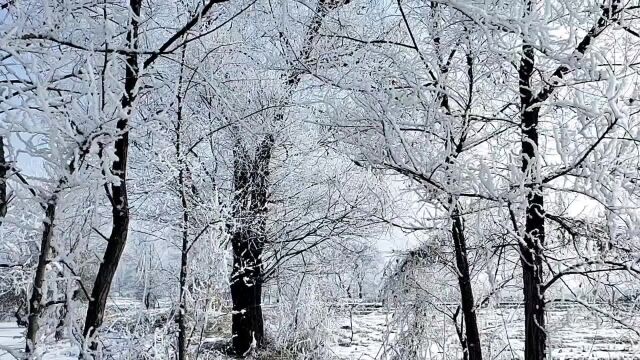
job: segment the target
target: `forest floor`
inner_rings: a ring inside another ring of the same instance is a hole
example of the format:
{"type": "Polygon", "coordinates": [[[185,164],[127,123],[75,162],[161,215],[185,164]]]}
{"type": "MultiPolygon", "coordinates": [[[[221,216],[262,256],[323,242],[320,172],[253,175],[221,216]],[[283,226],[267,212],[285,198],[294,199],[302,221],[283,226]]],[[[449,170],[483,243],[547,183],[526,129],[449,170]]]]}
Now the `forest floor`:
{"type": "Polygon", "coordinates": [[[22,347],[24,343],[23,338],[23,329],[18,327],[15,322],[0,322],[0,360],[6,360],[13,359],[13,357],[7,353],[7,350],[14,351],[19,351],[22,347]]]}
{"type": "MultiPolygon", "coordinates": [[[[18,327],[15,322],[0,322],[0,360],[15,360],[17,356],[20,356],[25,345],[24,336],[25,328],[18,327]]],[[[38,358],[42,360],[78,360],[78,353],[65,342],[61,342],[47,349],[46,353],[40,354],[38,358]]]]}
{"type": "MultiPolygon", "coordinates": [[[[640,319],[626,319],[620,314],[614,319],[576,308],[568,309],[556,309],[548,312],[549,345],[552,352],[552,359],[623,360],[640,359],[640,336],[635,329],[640,329],[640,319]]],[[[337,359],[352,360],[387,359],[402,347],[394,344],[397,334],[397,321],[390,312],[382,311],[374,311],[369,313],[357,313],[352,316],[342,316],[336,324],[335,335],[330,344],[330,350],[337,359]]],[[[482,328],[483,345],[487,359],[518,359],[523,351],[524,330],[522,324],[521,309],[484,309],[479,312],[479,317],[482,328]]],[[[451,359],[460,358],[459,345],[452,323],[441,316],[433,315],[429,322],[429,329],[418,335],[422,345],[420,357],[427,359],[451,359]]],[[[23,328],[18,328],[14,322],[0,322],[0,360],[10,360],[14,358],[5,350],[20,351],[24,347],[23,328]]],[[[78,356],[63,345],[51,349],[41,358],[45,360],[60,359],[74,359],[78,356]]]]}
{"type": "MultiPolygon", "coordinates": [[[[597,360],[640,360],[640,319],[626,319],[621,314],[609,314],[605,316],[576,306],[565,309],[553,309],[548,312],[547,322],[549,335],[549,347],[552,354],[551,359],[574,360],[582,359],[597,360]]],[[[400,346],[394,344],[394,339],[397,335],[395,324],[397,320],[389,313],[381,311],[341,319],[337,330],[338,342],[332,349],[338,359],[386,359],[398,351],[400,346]]],[[[521,359],[524,348],[524,328],[521,308],[514,309],[481,309],[478,315],[480,323],[485,357],[489,359],[521,359]]],[[[422,345],[420,357],[427,359],[457,359],[462,358],[458,339],[453,324],[440,316],[434,315],[429,322],[431,331],[425,330],[420,334],[416,333],[416,338],[422,345]]]]}

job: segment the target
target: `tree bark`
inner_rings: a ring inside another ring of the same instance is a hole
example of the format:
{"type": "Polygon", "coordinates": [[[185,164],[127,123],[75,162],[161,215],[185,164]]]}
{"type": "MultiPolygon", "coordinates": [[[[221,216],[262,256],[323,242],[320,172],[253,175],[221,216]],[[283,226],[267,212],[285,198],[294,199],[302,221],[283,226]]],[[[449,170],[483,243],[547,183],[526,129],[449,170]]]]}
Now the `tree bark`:
{"type": "MultiPolygon", "coordinates": [[[[535,99],[532,89],[532,79],[535,61],[533,47],[525,41],[522,47],[522,56],[519,68],[519,87],[521,102],[522,164],[526,193],[525,232],[523,241],[520,245],[521,260],[523,275],[523,289],[525,312],[525,360],[541,360],[546,358],[545,307],[543,288],[543,271],[542,264],[543,248],[545,240],[544,207],[544,199],[539,170],[540,157],[538,149],[539,102],[535,99]]],[[[528,1],[525,15],[529,15],[533,10],[533,1],[528,1]]]]}
{"type": "Polygon", "coordinates": [[[465,338],[463,349],[466,353],[465,358],[471,360],[482,360],[482,349],[478,327],[475,303],[471,282],[470,271],[468,261],[466,241],[464,233],[464,222],[458,204],[454,204],[451,217],[452,221],[452,235],[454,243],[456,262],[458,273],[458,278],[461,297],[461,301],[465,330],[465,338]]]}
{"type": "Polygon", "coordinates": [[[4,148],[4,137],[0,136],[0,225],[1,225],[6,215],[8,207],[7,188],[7,173],[9,168],[6,159],[4,148]]]}
{"type": "Polygon", "coordinates": [[[235,155],[234,168],[234,185],[235,189],[234,204],[234,218],[236,222],[232,235],[232,243],[234,258],[233,268],[231,278],[231,292],[233,305],[232,324],[233,349],[235,353],[242,356],[247,354],[253,343],[258,347],[263,345],[264,332],[261,302],[263,280],[262,273],[262,254],[266,240],[266,222],[269,179],[269,166],[274,140],[271,135],[266,135],[256,151],[255,158],[251,159],[238,143],[234,150],[235,155]]]}
{"type": "Polygon", "coordinates": [[[57,202],[57,188],[47,203],[45,211],[45,218],[43,221],[43,230],[41,239],[40,252],[32,287],[32,290],[29,302],[25,351],[28,355],[32,354],[35,349],[37,342],[37,338],[39,327],[39,318],[42,311],[43,292],[42,289],[45,278],[49,252],[51,245],[57,202]]]}
{"type": "MultiPolygon", "coordinates": [[[[102,263],[99,268],[89,302],[83,333],[85,337],[92,337],[97,329],[102,323],[107,299],[115,273],[127,240],[129,220],[129,213],[127,187],[126,181],[127,177],[127,166],[129,142],[129,136],[128,121],[133,111],[132,107],[136,94],[136,86],[138,79],[138,54],[134,51],[126,54],[125,93],[121,100],[121,106],[126,115],[119,119],[116,126],[120,135],[115,143],[115,154],[117,158],[112,165],[112,173],[118,177],[118,182],[111,185],[111,194],[108,195],[112,204],[112,229],[102,263]]],[[[129,6],[132,12],[127,38],[127,46],[133,50],[137,49],[140,11],[142,0],[130,0],[129,6]]],[[[91,345],[92,350],[97,350],[97,343],[92,340],[91,345]]]]}
{"type": "MultiPolygon", "coordinates": [[[[236,223],[231,235],[234,257],[234,262],[231,277],[231,290],[233,306],[232,325],[233,349],[236,354],[244,355],[249,351],[254,340],[258,348],[263,344],[264,332],[261,301],[263,278],[261,257],[266,240],[266,218],[269,181],[269,168],[274,142],[273,135],[267,134],[255,150],[255,159],[252,160],[246,150],[238,143],[234,148],[234,218],[236,223]]],[[[320,0],[307,28],[302,49],[296,58],[305,63],[310,60],[313,44],[328,12],[350,2],[347,0],[320,0]]],[[[286,79],[286,85],[290,91],[297,87],[304,72],[297,71],[290,60],[291,70],[286,79]]],[[[274,116],[275,124],[284,121],[285,114],[281,111],[274,116]]]]}
{"type": "MultiPolygon", "coordinates": [[[[534,95],[532,88],[532,79],[534,71],[535,59],[533,46],[524,39],[519,69],[519,87],[521,102],[522,170],[526,192],[525,229],[524,239],[519,246],[523,271],[523,290],[525,306],[525,360],[541,360],[546,358],[545,307],[543,281],[544,280],[543,263],[545,236],[545,217],[543,183],[539,169],[541,158],[538,150],[539,138],[538,128],[540,107],[551,95],[560,84],[561,80],[573,70],[570,60],[557,68],[538,94],[534,95]]],[[[572,55],[572,61],[582,57],[594,41],[622,12],[621,0],[604,0],[601,10],[602,12],[597,21],[578,44],[572,55]]],[[[527,0],[524,16],[527,17],[533,13],[534,0],[527,0]]]]}
{"type": "Polygon", "coordinates": [[[186,314],[187,311],[185,291],[188,273],[189,232],[189,225],[188,196],[185,187],[186,186],[185,177],[186,166],[182,152],[182,132],[181,134],[183,116],[182,89],[183,70],[186,46],[182,48],[180,74],[178,82],[177,99],[177,119],[175,128],[176,134],[176,138],[175,147],[178,166],[178,185],[181,203],[182,217],[182,226],[181,263],[179,279],[179,312],[176,320],[178,324],[178,360],[186,360],[187,356],[187,337],[186,314]]]}
{"type": "MultiPolygon", "coordinates": [[[[261,304],[262,287],[261,268],[260,259],[255,259],[253,255],[243,258],[239,257],[235,257],[234,262],[234,271],[231,281],[231,292],[233,304],[232,323],[232,343],[235,354],[243,356],[247,354],[250,350],[254,342],[256,347],[262,346],[264,337],[263,318],[261,304]]],[[[244,248],[246,252],[251,250],[241,245],[238,249],[244,248]]]]}
{"type": "MultiPolygon", "coordinates": [[[[187,308],[186,307],[185,290],[188,271],[188,253],[189,249],[188,236],[188,228],[189,216],[187,206],[187,200],[184,187],[184,170],[182,167],[179,171],[179,183],[181,198],[183,220],[181,255],[181,265],[179,279],[179,313],[177,317],[178,327],[178,360],[184,360],[187,358],[186,354],[187,340],[186,317],[187,308]]],[[[179,152],[179,145],[177,149],[179,152]]]]}

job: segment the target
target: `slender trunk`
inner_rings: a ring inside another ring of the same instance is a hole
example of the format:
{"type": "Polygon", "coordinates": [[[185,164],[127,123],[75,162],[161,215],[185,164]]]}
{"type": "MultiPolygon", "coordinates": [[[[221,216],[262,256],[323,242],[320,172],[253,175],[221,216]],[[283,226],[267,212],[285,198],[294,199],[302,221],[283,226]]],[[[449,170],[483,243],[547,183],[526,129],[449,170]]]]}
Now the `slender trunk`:
{"type": "Polygon", "coordinates": [[[0,136],[0,225],[1,225],[6,215],[8,207],[7,188],[7,173],[9,168],[6,159],[4,149],[4,137],[0,136]]]}
{"type": "Polygon", "coordinates": [[[42,311],[43,292],[43,288],[46,272],[46,268],[48,261],[48,256],[51,245],[57,202],[57,191],[55,191],[47,203],[45,211],[45,218],[43,222],[43,229],[40,248],[40,252],[32,287],[32,291],[29,302],[26,341],[25,352],[30,355],[35,349],[38,340],[39,318],[42,311]]]}
{"type": "MultiPolygon", "coordinates": [[[[136,52],[131,52],[126,57],[125,92],[121,100],[121,106],[126,115],[119,119],[116,126],[120,135],[115,144],[115,154],[117,158],[112,165],[112,173],[118,177],[117,183],[112,183],[110,198],[112,205],[112,229],[102,262],[97,273],[87,311],[83,333],[85,337],[93,337],[96,330],[102,323],[107,299],[115,273],[127,240],[129,220],[129,213],[127,187],[126,181],[129,140],[128,118],[133,112],[132,106],[135,98],[136,84],[138,80],[138,56],[136,52]]],[[[142,0],[130,0],[130,6],[132,13],[127,39],[128,47],[133,50],[137,48],[140,11],[142,0]]],[[[92,340],[91,345],[92,350],[97,350],[97,343],[92,340]]]]}
{"type": "MultiPolygon", "coordinates": [[[[56,310],[56,314],[58,318],[58,322],[56,326],[54,336],[57,342],[58,341],[63,339],[65,335],[65,323],[67,320],[69,308],[73,296],[69,296],[69,291],[74,285],[70,282],[64,280],[68,278],[67,274],[66,269],[62,268],[56,271],[56,279],[60,284],[64,284],[65,289],[64,292],[65,300],[56,310]]],[[[55,246],[50,246],[50,254],[51,258],[57,258],[59,254],[55,246]]],[[[60,184],[64,184],[67,180],[63,180],[60,184]]],[[[69,168],[70,170],[73,166],[73,161],[69,168]]]]}
{"type": "MultiPolygon", "coordinates": [[[[465,360],[482,360],[482,349],[478,326],[475,302],[471,281],[470,269],[468,259],[466,240],[464,232],[464,219],[460,211],[461,205],[457,198],[453,195],[449,194],[447,201],[450,213],[451,225],[451,232],[454,248],[461,301],[462,319],[459,334],[461,346],[463,350],[463,355],[465,360]]],[[[461,152],[466,135],[463,133],[452,154],[446,158],[447,167],[447,171],[461,152]]],[[[448,185],[452,185],[455,182],[451,176],[448,185]]],[[[450,144],[456,144],[452,139],[450,144]]]]}
{"type": "Polygon", "coordinates": [[[181,70],[178,82],[177,99],[177,119],[175,128],[176,132],[176,144],[175,142],[176,155],[179,169],[178,174],[178,186],[180,195],[182,211],[182,234],[181,257],[181,265],[179,279],[179,313],[177,317],[178,329],[178,360],[186,360],[187,356],[187,341],[186,314],[187,310],[186,305],[185,290],[188,272],[188,261],[189,241],[188,232],[189,218],[187,194],[185,188],[185,176],[186,166],[183,155],[181,153],[181,143],[182,139],[181,134],[183,111],[182,104],[182,70],[186,47],[183,47],[182,52],[181,70]]]}
{"type": "Polygon", "coordinates": [[[462,360],[469,360],[469,353],[467,349],[466,335],[463,330],[464,326],[464,316],[462,316],[459,325],[457,320],[462,306],[458,306],[453,316],[453,321],[455,325],[456,333],[460,343],[463,350],[463,356],[462,360]]]}
{"type": "Polygon", "coordinates": [[[482,360],[482,351],[478,327],[474,297],[472,287],[467,253],[466,240],[464,233],[464,221],[459,209],[458,204],[454,204],[451,217],[452,219],[452,235],[454,243],[456,262],[458,273],[458,278],[461,296],[461,301],[465,333],[465,339],[463,349],[466,353],[464,357],[470,360],[482,360]]]}
{"type": "MultiPolygon", "coordinates": [[[[525,307],[525,360],[540,360],[545,359],[546,355],[545,305],[542,287],[543,281],[542,257],[545,238],[544,211],[544,200],[539,171],[538,133],[539,117],[539,104],[534,97],[532,89],[532,79],[535,62],[534,48],[525,41],[522,47],[522,56],[519,68],[519,88],[521,101],[522,165],[526,192],[525,235],[520,247],[523,275],[523,291],[525,307]]],[[[528,1],[526,16],[533,11],[533,1],[528,1]]]]}
{"type": "MultiPolygon", "coordinates": [[[[542,90],[535,97],[532,88],[532,80],[535,63],[534,48],[524,38],[519,69],[519,87],[521,102],[521,124],[522,170],[526,194],[525,232],[523,241],[519,246],[523,271],[523,290],[525,306],[525,360],[541,360],[546,358],[545,307],[543,284],[544,277],[543,264],[545,237],[545,219],[544,196],[539,167],[541,159],[538,149],[539,131],[538,133],[540,107],[560,84],[560,80],[573,70],[568,62],[558,67],[552,74],[551,83],[546,82],[542,90]]],[[[587,33],[575,49],[573,56],[576,61],[583,56],[595,39],[611,24],[611,20],[619,17],[621,13],[621,0],[604,0],[601,10],[602,12],[596,23],[587,33]]],[[[533,13],[535,0],[527,0],[524,16],[527,17],[533,13]]]]}
{"type": "MultiPolygon", "coordinates": [[[[25,352],[30,356],[35,349],[38,340],[39,318],[43,309],[43,299],[44,295],[42,289],[44,285],[49,253],[53,250],[51,244],[53,235],[53,231],[59,194],[67,183],[67,176],[63,176],[59,181],[51,196],[44,207],[45,213],[45,217],[43,221],[43,229],[38,259],[30,299],[28,304],[27,325],[25,352]]],[[[64,323],[64,318],[67,314],[69,300],[67,298],[61,311],[61,317],[56,330],[56,339],[61,335],[61,327],[64,323]]],[[[68,165],[67,169],[70,176],[76,171],[74,159],[68,165]]],[[[55,251],[53,257],[58,255],[55,251]]],[[[65,290],[65,297],[67,292],[65,290]]]]}
{"type": "MultiPolygon", "coordinates": [[[[461,204],[453,194],[449,193],[448,201],[451,223],[451,232],[454,248],[460,294],[462,317],[459,327],[455,318],[456,328],[462,349],[464,360],[482,360],[482,349],[478,325],[475,302],[468,259],[466,239],[464,231],[464,219],[461,213],[461,204]]],[[[451,172],[451,168],[458,156],[462,153],[469,129],[468,114],[471,108],[474,90],[474,65],[470,47],[468,48],[465,55],[466,60],[468,80],[468,101],[464,111],[465,115],[461,133],[457,145],[453,135],[449,135],[449,140],[447,144],[447,149],[452,148],[452,153],[446,158],[447,172],[451,172]]],[[[435,35],[433,41],[441,74],[443,78],[449,71],[449,64],[445,62],[442,52],[440,35],[435,35]]],[[[436,81],[442,92],[438,95],[441,99],[440,106],[445,114],[452,115],[448,94],[442,83],[436,81]]],[[[441,16],[437,2],[431,2],[431,8],[433,19],[433,34],[440,34],[439,21],[441,16]]],[[[450,175],[447,186],[453,185],[456,177],[450,175]]],[[[467,34],[467,42],[470,36],[467,34]]]]}
{"type": "Polygon", "coordinates": [[[186,306],[185,291],[186,283],[188,272],[188,253],[189,249],[188,238],[188,229],[187,225],[189,221],[189,217],[187,209],[187,201],[184,186],[184,169],[179,169],[179,185],[181,197],[182,211],[183,216],[182,233],[181,260],[181,268],[179,278],[179,313],[177,318],[178,326],[178,360],[186,360],[187,335],[186,322],[186,314],[187,310],[186,306]]]}

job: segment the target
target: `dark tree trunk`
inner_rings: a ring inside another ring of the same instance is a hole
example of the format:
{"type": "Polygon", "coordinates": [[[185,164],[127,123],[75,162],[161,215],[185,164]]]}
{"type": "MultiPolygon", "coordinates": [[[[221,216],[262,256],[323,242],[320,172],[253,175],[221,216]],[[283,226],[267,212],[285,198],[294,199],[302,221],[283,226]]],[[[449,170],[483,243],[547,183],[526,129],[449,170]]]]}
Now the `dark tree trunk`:
{"type": "MultiPolygon", "coordinates": [[[[522,56],[519,68],[519,87],[521,100],[522,168],[525,183],[527,207],[526,205],[524,244],[520,244],[521,260],[523,272],[523,290],[525,309],[525,360],[541,360],[546,358],[545,307],[543,288],[543,271],[542,264],[543,248],[545,240],[544,207],[544,200],[538,165],[540,161],[540,156],[538,150],[539,101],[534,97],[532,89],[532,79],[535,61],[533,47],[525,42],[522,47],[522,56]]],[[[533,11],[533,2],[529,0],[526,16],[533,11]]]]}
{"type": "Polygon", "coordinates": [[[186,306],[185,291],[186,283],[188,272],[188,252],[189,250],[187,225],[188,221],[188,215],[186,205],[186,198],[184,192],[184,185],[183,170],[180,170],[180,180],[181,194],[183,206],[183,229],[181,255],[181,268],[179,278],[179,284],[180,288],[179,293],[179,313],[177,317],[178,329],[178,360],[186,360],[187,337],[186,318],[186,314],[187,310],[186,306]]]}
{"type": "Polygon", "coordinates": [[[452,228],[452,235],[454,243],[456,262],[458,273],[458,278],[461,296],[461,301],[465,332],[465,340],[463,343],[463,351],[467,352],[465,358],[472,360],[482,360],[482,351],[478,327],[474,297],[472,287],[467,252],[466,239],[464,233],[464,221],[457,204],[454,204],[451,217],[453,221],[452,228]]]}
{"type": "Polygon", "coordinates": [[[43,222],[43,229],[40,248],[40,252],[32,287],[32,291],[29,302],[25,353],[30,354],[34,352],[36,344],[39,326],[39,318],[42,311],[43,294],[42,289],[44,283],[46,272],[46,266],[48,262],[48,258],[53,232],[53,226],[55,218],[57,199],[57,190],[48,202],[45,211],[45,218],[43,222]]]}
{"type": "MultiPolygon", "coordinates": [[[[118,191],[118,196],[120,199],[116,201],[116,192],[114,192],[114,201],[115,205],[113,211],[113,229],[101,264],[95,281],[89,302],[84,327],[84,336],[93,336],[98,327],[102,324],[107,299],[111,285],[113,279],[123,250],[126,242],[129,222],[128,207],[126,196],[122,192],[118,191]]],[[[92,340],[91,349],[93,350],[97,349],[97,343],[92,340]]],[[[113,186],[112,189],[118,188],[113,186]]]]}
{"type": "Polygon", "coordinates": [[[521,259],[523,270],[523,286],[525,309],[525,360],[536,360],[545,359],[546,355],[545,309],[544,295],[541,289],[543,279],[541,254],[537,253],[534,249],[530,249],[526,247],[521,247],[522,254],[521,259]]]}
{"type": "Polygon", "coordinates": [[[181,132],[183,115],[182,98],[182,90],[183,68],[186,46],[182,48],[181,65],[177,95],[177,119],[175,128],[176,134],[176,140],[175,145],[178,168],[178,185],[181,203],[182,217],[182,226],[181,263],[179,279],[179,312],[176,319],[178,324],[178,360],[186,360],[187,348],[187,335],[186,316],[187,310],[186,303],[185,290],[188,273],[189,231],[189,224],[188,197],[186,188],[185,173],[187,171],[184,156],[181,152],[182,146],[182,136],[181,132]]]}
{"type": "Polygon", "coordinates": [[[261,304],[262,289],[261,266],[259,259],[255,261],[252,259],[240,259],[237,256],[234,260],[234,271],[231,281],[231,292],[233,304],[232,324],[233,346],[234,352],[239,355],[244,355],[249,351],[254,340],[257,347],[262,345],[264,336],[263,319],[261,304]]]}
{"type": "Polygon", "coordinates": [[[1,225],[7,212],[8,207],[7,188],[7,173],[9,169],[4,150],[4,138],[0,135],[0,225],[1,225]]]}
{"type": "MultiPolygon", "coordinates": [[[[115,154],[117,158],[112,165],[112,173],[118,177],[118,182],[111,185],[111,194],[108,194],[112,203],[112,228],[108,243],[94,283],[85,321],[83,333],[85,337],[92,337],[97,328],[101,326],[104,314],[107,299],[115,273],[127,240],[129,220],[128,198],[126,181],[129,140],[128,118],[132,112],[132,107],[135,97],[135,90],[138,77],[138,56],[136,52],[131,52],[126,57],[125,92],[121,100],[122,109],[128,114],[119,119],[116,126],[120,134],[115,143],[115,154]]],[[[128,48],[137,49],[140,11],[142,0],[130,0],[129,4],[132,11],[127,39],[128,48]]],[[[92,351],[97,348],[97,342],[92,341],[91,346],[92,351]]]]}
{"type": "MultiPolygon", "coordinates": [[[[263,279],[261,258],[266,239],[266,219],[269,178],[269,165],[274,144],[274,138],[269,133],[255,149],[255,159],[251,159],[246,150],[238,143],[234,149],[234,186],[235,190],[234,201],[234,212],[235,226],[231,233],[234,258],[234,263],[231,278],[231,290],[233,306],[232,325],[233,347],[236,354],[242,355],[247,353],[254,339],[258,347],[262,345],[264,334],[261,301],[263,279]]],[[[320,0],[308,26],[303,46],[297,57],[304,63],[309,60],[313,47],[313,42],[317,35],[324,19],[328,12],[348,3],[348,0],[320,0]]],[[[292,70],[288,75],[286,81],[289,90],[293,90],[300,82],[303,72],[292,70]]],[[[274,117],[275,123],[281,123],[284,118],[284,112],[279,112],[274,117]]],[[[293,70],[298,67],[291,63],[293,70]]]]}
{"type": "MultiPolygon", "coordinates": [[[[560,84],[560,80],[573,70],[568,63],[560,66],[553,72],[550,82],[546,82],[538,94],[534,95],[532,88],[532,79],[534,71],[535,59],[533,46],[523,39],[522,52],[519,69],[519,87],[521,102],[522,164],[526,193],[525,232],[523,242],[520,246],[521,260],[523,271],[523,290],[525,306],[525,360],[541,360],[546,358],[545,306],[543,282],[544,278],[543,263],[545,236],[545,216],[542,180],[538,170],[541,159],[538,149],[539,137],[538,127],[540,106],[546,101],[560,84]]],[[[617,0],[612,1],[604,0],[601,10],[602,12],[596,23],[587,33],[575,49],[574,54],[583,55],[594,41],[621,12],[621,1],[617,0]]],[[[526,3],[525,18],[534,12],[534,0],[528,0],[526,3]]]]}
{"type": "Polygon", "coordinates": [[[274,140],[271,135],[266,135],[256,150],[254,159],[247,155],[239,143],[234,150],[235,155],[234,168],[234,185],[235,189],[234,204],[234,214],[235,224],[232,235],[232,242],[234,261],[231,279],[231,290],[233,306],[232,325],[233,347],[235,353],[239,355],[245,355],[250,349],[254,341],[258,347],[262,346],[264,335],[263,320],[261,302],[263,278],[261,257],[266,240],[266,223],[269,177],[269,166],[274,140]]]}

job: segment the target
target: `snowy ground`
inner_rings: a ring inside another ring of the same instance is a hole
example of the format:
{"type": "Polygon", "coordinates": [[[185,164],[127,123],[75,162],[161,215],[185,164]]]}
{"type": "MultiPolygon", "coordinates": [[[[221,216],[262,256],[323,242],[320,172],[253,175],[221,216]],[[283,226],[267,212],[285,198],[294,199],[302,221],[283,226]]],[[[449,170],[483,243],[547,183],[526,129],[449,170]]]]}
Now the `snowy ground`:
{"type": "MultiPolygon", "coordinates": [[[[623,315],[616,315],[619,322],[594,315],[580,308],[550,310],[548,316],[549,344],[552,351],[552,359],[625,360],[640,359],[640,336],[631,328],[640,329],[640,319],[625,319],[623,315]]],[[[369,313],[343,317],[337,324],[331,349],[336,358],[348,360],[389,359],[395,350],[393,344],[397,333],[394,327],[393,314],[382,310],[369,313]]],[[[521,316],[522,309],[480,310],[479,319],[482,327],[483,343],[486,359],[517,359],[522,355],[524,334],[521,316]]],[[[439,316],[434,316],[430,324],[435,336],[424,336],[421,340],[429,343],[430,359],[452,359],[459,358],[459,345],[452,325],[439,316]]],[[[23,328],[19,328],[12,322],[0,322],[0,360],[14,359],[5,350],[19,351],[24,347],[23,328]]],[[[43,355],[43,359],[75,359],[78,355],[68,353],[62,346],[43,355]]]]}
{"type": "MultiPolygon", "coordinates": [[[[14,360],[20,353],[24,348],[25,344],[24,339],[24,328],[17,327],[16,322],[0,322],[0,360],[14,360]]],[[[64,342],[62,342],[48,349],[45,353],[38,354],[38,358],[44,360],[74,360],[78,359],[78,353],[64,342]]]]}
{"type": "Polygon", "coordinates": [[[13,357],[7,353],[7,350],[12,351],[17,351],[23,348],[24,344],[23,338],[23,329],[17,327],[15,322],[0,322],[0,360],[4,360],[13,359],[13,357]]]}
{"type": "MultiPolygon", "coordinates": [[[[616,316],[624,325],[614,320],[596,316],[586,310],[577,307],[568,309],[548,311],[549,346],[552,352],[552,359],[573,360],[583,359],[604,360],[621,360],[640,359],[640,336],[634,328],[640,330],[640,319],[625,319],[621,316],[616,316]]],[[[363,315],[355,315],[352,320],[346,317],[339,322],[338,343],[331,348],[339,359],[388,359],[394,352],[393,340],[397,333],[394,329],[392,315],[383,311],[378,311],[363,315]],[[353,320],[353,334],[350,325],[353,320]]],[[[480,310],[479,315],[485,357],[489,359],[517,359],[522,356],[524,345],[524,326],[522,320],[522,309],[506,309],[480,310]]],[[[445,320],[434,317],[431,325],[437,336],[423,336],[422,341],[429,342],[430,359],[450,359],[461,358],[459,351],[460,346],[452,323],[443,326],[445,320]]]]}

